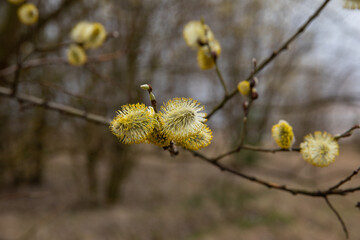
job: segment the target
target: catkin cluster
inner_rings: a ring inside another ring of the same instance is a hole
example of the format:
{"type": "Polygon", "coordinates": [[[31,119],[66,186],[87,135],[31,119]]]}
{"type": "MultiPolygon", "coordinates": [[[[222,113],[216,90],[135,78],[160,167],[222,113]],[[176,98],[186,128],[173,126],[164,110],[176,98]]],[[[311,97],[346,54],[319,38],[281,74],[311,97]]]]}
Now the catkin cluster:
{"type": "Polygon", "coordinates": [[[20,5],[20,6],[17,11],[18,19],[19,17],[20,22],[26,25],[30,25],[35,24],[38,20],[39,16],[39,12],[37,8],[34,4],[30,3],[25,3],[24,4],[25,0],[9,0],[7,1],[15,5],[20,5]]]}
{"type": "Polygon", "coordinates": [[[150,143],[162,147],[168,147],[172,142],[187,149],[194,150],[198,150],[209,145],[212,139],[212,133],[205,123],[206,121],[206,114],[202,112],[205,108],[198,102],[190,98],[175,98],[170,100],[161,107],[160,112],[156,113],[153,107],[148,107],[143,104],[128,104],[121,107],[121,110],[117,111],[117,115],[110,124],[110,128],[112,132],[122,143],[127,144],[150,143]]]}
{"type": "Polygon", "coordinates": [[[183,36],[188,46],[197,51],[197,62],[199,67],[204,70],[214,68],[216,59],[220,56],[221,51],[221,47],[219,42],[215,38],[213,33],[209,27],[202,21],[191,21],[186,24],[183,30],[183,36]]]}
{"type": "MultiPolygon", "coordinates": [[[[338,143],[334,137],[330,134],[326,132],[320,132],[318,131],[313,134],[315,135],[309,134],[305,136],[304,140],[300,145],[300,151],[304,160],[313,165],[319,167],[324,167],[329,165],[335,161],[335,157],[339,155],[339,147],[338,143]]],[[[280,148],[285,149],[290,149],[295,141],[293,130],[289,123],[281,119],[278,124],[274,125],[272,128],[272,136],[275,141],[280,148]]]]}
{"type": "Polygon", "coordinates": [[[86,63],[87,59],[86,49],[92,49],[100,47],[104,42],[106,38],[107,34],[105,27],[101,24],[97,22],[89,22],[83,21],[78,23],[77,23],[71,31],[70,35],[72,40],[74,43],[70,45],[67,52],[67,56],[68,62],[72,65],[76,66],[80,66],[86,63]]]}

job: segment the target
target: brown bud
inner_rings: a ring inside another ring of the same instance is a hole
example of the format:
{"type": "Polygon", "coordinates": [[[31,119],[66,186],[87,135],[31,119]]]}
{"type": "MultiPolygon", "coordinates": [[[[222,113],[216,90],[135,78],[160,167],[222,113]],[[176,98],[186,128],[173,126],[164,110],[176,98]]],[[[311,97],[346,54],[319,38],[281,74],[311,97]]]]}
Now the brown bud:
{"type": "Polygon", "coordinates": [[[253,88],[251,94],[251,98],[254,100],[258,98],[258,94],[255,88],[253,88]]]}
{"type": "Polygon", "coordinates": [[[245,101],[242,106],[243,106],[243,110],[246,112],[248,108],[248,104],[249,105],[247,101],[245,101]]]}
{"type": "Polygon", "coordinates": [[[218,56],[216,52],[212,51],[211,54],[214,61],[215,63],[217,60],[217,58],[218,56]]]}
{"type": "Polygon", "coordinates": [[[253,78],[249,80],[250,86],[252,88],[256,86],[256,83],[254,79],[253,78]]]}

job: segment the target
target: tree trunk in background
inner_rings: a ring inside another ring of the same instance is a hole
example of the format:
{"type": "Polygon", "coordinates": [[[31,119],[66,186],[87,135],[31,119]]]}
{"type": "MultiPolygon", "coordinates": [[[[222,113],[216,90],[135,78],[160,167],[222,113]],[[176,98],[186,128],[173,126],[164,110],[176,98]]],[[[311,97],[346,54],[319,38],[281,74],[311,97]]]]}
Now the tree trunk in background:
{"type": "Polygon", "coordinates": [[[96,204],[98,201],[98,195],[97,197],[98,189],[98,170],[100,155],[103,151],[103,144],[101,144],[103,141],[101,133],[97,131],[97,127],[90,123],[87,123],[84,129],[84,147],[86,151],[86,173],[88,193],[87,192],[90,203],[96,204]]]}
{"type": "Polygon", "coordinates": [[[121,199],[121,188],[126,178],[132,169],[134,165],[133,159],[128,155],[129,147],[118,143],[117,141],[113,141],[112,146],[112,151],[113,155],[109,157],[108,178],[106,181],[105,194],[105,200],[107,204],[112,204],[121,199]]]}
{"type": "Polygon", "coordinates": [[[33,165],[32,172],[30,172],[29,181],[30,184],[38,185],[42,184],[43,180],[45,164],[44,157],[44,146],[46,130],[46,114],[45,109],[38,109],[36,115],[34,119],[32,130],[33,137],[29,141],[31,149],[33,154],[30,157],[30,161],[33,165]]]}
{"type": "Polygon", "coordinates": [[[36,185],[41,185],[43,178],[45,169],[44,164],[44,140],[47,129],[46,124],[46,109],[37,109],[33,117],[32,118],[32,122],[30,126],[22,132],[22,138],[19,138],[17,142],[13,153],[11,158],[11,173],[12,183],[15,185],[27,184],[36,185]]]}

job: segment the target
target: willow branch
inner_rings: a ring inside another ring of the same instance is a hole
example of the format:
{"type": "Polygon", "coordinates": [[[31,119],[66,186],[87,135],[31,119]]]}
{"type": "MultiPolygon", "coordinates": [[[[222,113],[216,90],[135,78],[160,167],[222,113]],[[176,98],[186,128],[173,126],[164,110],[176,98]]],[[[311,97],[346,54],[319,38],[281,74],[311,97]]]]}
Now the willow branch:
{"type": "Polygon", "coordinates": [[[17,54],[17,60],[16,69],[13,82],[12,83],[12,90],[11,95],[14,96],[17,94],[19,79],[20,79],[20,75],[22,67],[22,63],[21,59],[20,54],[17,54]]]}
{"type": "MultiPolygon", "coordinates": [[[[244,138],[244,130],[246,127],[246,117],[244,117],[243,129],[240,144],[236,148],[229,151],[225,153],[221,154],[216,157],[212,158],[211,160],[217,161],[227,156],[229,156],[238,152],[242,149],[250,150],[251,151],[266,152],[270,153],[283,152],[289,152],[293,151],[296,152],[300,152],[300,148],[285,149],[277,148],[271,149],[260,147],[249,145],[245,145],[243,144],[244,138]]],[[[336,136],[335,137],[336,140],[341,140],[339,139],[343,138],[351,136],[352,132],[357,129],[360,129],[360,125],[356,125],[351,128],[343,133],[336,136]]],[[[357,170],[355,174],[356,175],[357,174],[359,170],[357,170]]]]}
{"type": "MultiPolygon", "coordinates": [[[[314,19],[316,19],[318,16],[326,6],[331,0],[325,0],[321,5],[307,20],[307,21],[303,23],[293,35],[288,39],[276,50],[271,53],[267,58],[262,61],[259,65],[246,79],[246,80],[250,80],[252,78],[263,69],[270,63],[282,52],[288,49],[289,45],[303,33],[314,19]]],[[[211,111],[207,117],[209,119],[215,113],[219,110],[232,98],[237,94],[237,89],[234,89],[229,95],[225,96],[221,102],[211,111]]]]}
{"type": "Polygon", "coordinates": [[[256,105],[262,109],[268,107],[272,109],[286,113],[296,112],[305,111],[303,110],[311,111],[326,107],[330,105],[337,104],[343,104],[347,106],[354,106],[358,107],[359,105],[356,103],[360,103],[360,96],[355,96],[359,93],[352,93],[352,94],[341,96],[328,96],[313,100],[305,103],[290,105],[267,105],[269,106],[261,105],[256,105]]]}
{"type": "Polygon", "coordinates": [[[325,195],[324,198],[327,204],[332,211],[336,216],[340,223],[344,232],[346,239],[349,239],[349,234],[345,223],[338,212],[333,206],[329,200],[325,195]]]}
{"type": "MultiPolygon", "coordinates": [[[[45,87],[49,89],[53,89],[58,92],[62,93],[68,96],[72,97],[89,101],[99,103],[105,105],[109,103],[103,100],[90,97],[86,95],[72,92],[56,84],[50,82],[46,82],[30,81],[32,83],[38,84],[43,87],[45,87]]],[[[26,83],[25,81],[24,83],[26,83]]]]}
{"type": "Polygon", "coordinates": [[[225,95],[223,96],[227,96],[228,95],[228,91],[226,86],[225,81],[221,72],[218,66],[218,64],[216,60],[215,63],[215,67],[217,75],[223,87],[225,95]]]}
{"type": "MultiPolygon", "coordinates": [[[[35,47],[34,52],[40,53],[56,51],[60,49],[68,46],[71,44],[76,43],[73,41],[65,41],[57,44],[41,46],[37,46],[35,47]]],[[[117,38],[119,37],[119,33],[118,31],[115,31],[108,33],[106,37],[105,41],[107,41],[110,39],[117,38]]]]}
{"type": "Polygon", "coordinates": [[[336,141],[337,140],[338,140],[342,138],[350,137],[352,134],[354,130],[359,129],[360,129],[360,125],[356,125],[354,126],[347,131],[339,135],[337,135],[334,137],[336,141]]]}
{"type": "Polygon", "coordinates": [[[22,94],[12,95],[12,90],[9,88],[0,87],[0,95],[6,97],[12,98],[17,100],[20,102],[24,102],[29,104],[35,106],[46,108],[52,110],[75,117],[84,119],[90,122],[108,126],[110,124],[111,120],[104,117],[96,114],[88,113],[84,110],[82,110],[66,105],[50,101],[30,95],[22,94]]]}
{"type": "Polygon", "coordinates": [[[285,149],[281,148],[265,148],[249,145],[243,145],[242,148],[248,150],[262,152],[274,153],[279,152],[300,152],[300,148],[285,149]]]}
{"type": "Polygon", "coordinates": [[[334,190],[338,188],[347,182],[349,182],[353,177],[359,173],[360,169],[360,166],[358,169],[354,171],[348,176],[344,179],[340,181],[340,182],[329,189],[330,190],[334,190]]]}
{"type": "Polygon", "coordinates": [[[311,197],[322,197],[332,195],[346,195],[355,192],[360,191],[360,187],[350,188],[338,190],[339,189],[331,189],[334,187],[331,187],[325,190],[307,190],[303,189],[291,188],[283,184],[279,184],[270,182],[244,173],[232,168],[227,166],[224,164],[209,158],[202,154],[194,151],[189,151],[196,157],[198,157],[216,167],[220,170],[227,172],[244,179],[261,185],[271,189],[275,189],[289,193],[293,195],[303,195],[311,197]]]}
{"type": "Polygon", "coordinates": [[[243,144],[245,145],[240,145],[234,149],[222,154],[218,156],[213,158],[213,160],[217,161],[227,156],[229,156],[238,152],[242,149],[253,151],[270,153],[283,152],[299,152],[300,150],[300,148],[285,149],[279,148],[265,148],[249,145],[243,144]]]}
{"type": "MultiPolygon", "coordinates": [[[[57,65],[62,64],[67,65],[68,63],[66,59],[60,58],[40,58],[38,59],[33,59],[26,61],[21,64],[21,69],[26,69],[30,68],[43,66],[48,65],[57,65]]],[[[93,57],[89,57],[87,63],[94,63],[105,62],[113,60],[118,58],[124,53],[120,50],[112,53],[105,54],[93,57]]],[[[0,70],[0,76],[4,76],[12,74],[16,72],[19,68],[18,64],[15,64],[0,70]]]]}
{"type": "MultiPolygon", "coordinates": [[[[194,156],[199,157],[205,161],[213,165],[223,171],[225,171],[245,179],[252,182],[265,186],[271,189],[275,189],[287,192],[297,196],[297,194],[315,197],[322,197],[330,195],[344,195],[355,192],[360,191],[360,186],[352,188],[342,189],[337,189],[337,184],[323,191],[312,191],[301,189],[291,188],[287,186],[269,182],[253,176],[251,176],[231,168],[223,164],[213,160],[200,153],[194,151],[190,151],[194,156]]],[[[24,94],[18,94],[15,96],[11,96],[12,90],[9,88],[0,87],[0,95],[18,100],[20,102],[25,102],[31,105],[46,108],[52,110],[75,117],[84,119],[90,122],[108,126],[110,124],[111,120],[99,115],[95,114],[87,113],[86,111],[82,110],[66,105],[50,101],[47,101],[44,99],[24,94]]]]}

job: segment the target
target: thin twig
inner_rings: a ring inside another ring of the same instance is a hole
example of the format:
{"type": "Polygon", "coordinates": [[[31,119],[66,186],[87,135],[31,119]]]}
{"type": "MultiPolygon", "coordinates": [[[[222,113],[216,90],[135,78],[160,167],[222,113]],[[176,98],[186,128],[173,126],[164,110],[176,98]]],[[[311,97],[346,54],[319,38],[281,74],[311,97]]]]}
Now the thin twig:
{"type": "MultiPolygon", "coordinates": [[[[244,145],[243,142],[245,137],[244,136],[244,130],[246,127],[247,116],[246,114],[244,118],[243,129],[241,135],[241,140],[239,146],[234,149],[228,151],[228,152],[221,154],[216,157],[212,158],[207,158],[214,161],[218,161],[223,158],[227,156],[229,156],[238,152],[242,149],[261,152],[275,153],[278,152],[289,152],[293,151],[296,152],[300,152],[300,148],[284,149],[278,148],[274,149],[270,149],[249,145],[244,145]]],[[[334,138],[338,140],[342,138],[350,136],[355,129],[359,129],[360,125],[356,125],[351,128],[343,133],[338,135],[339,136],[334,138]]],[[[359,170],[356,170],[354,175],[356,175],[357,174],[359,170]]],[[[350,179],[352,176],[350,177],[349,175],[350,179]]]]}
{"type": "Polygon", "coordinates": [[[355,103],[360,103],[360,96],[356,96],[359,94],[358,93],[354,93],[350,94],[341,96],[328,96],[312,100],[305,103],[289,105],[278,105],[274,104],[268,105],[267,106],[258,104],[257,107],[263,109],[267,107],[268,107],[277,111],[280,111],[286,113],[297,113],[305,110],[310,111],[317,110],[320,108],[328,107],[329,105],[333,107],[333,104],[343,104],[347,106],[351,106],[360,107],[358,106],[360,105],[355,103]]]}
{"type": "Polygon", "coordinates": [[[224,90],[224,96],[226,97],[228,94],[228,92],[225,81],[221,72],[218,66],[218,61],[217,63],[218,55],[214,52],[213,52],[209,43],[208,34],[208,30],[205,26],[204,20],[202,17],[201,21],[204,27],[205,32],[205,36],[206,40],[203,44],[205,45],[211,54],[214,62],[215,64],[215,69],[218,77],[221,83],[224,90]]]}
{"type": "Polygon", "coordinates": [[[338,188],[347,182],[349,182],[352,178],[353,177],[359,173],[360,169],[360,166],[358,169],[354,171],[348,176],[344,179],[343,179],[337,184],[330,188],[329,190],[334,190],[338,188]]]}
{"type": "Polygon", "coordinates": [[[12,94],[12,90],[8,88],[0,87],[0,95],[18,100],[20,102],[25,102],[35,106],[46,108],[48,109],[57,111],[61,113],[84,119],[91,122],[108,126],[110,124],[111,120],[105,117],[96,114],[88,113],[84,110],[81,110],[70,106],[50,101],[47,101],[44,99],[29,95],[23,94],[18,94],[14,96],[12,94]]]}
{"type": "MultiPolygon", "coordinates": [[[[244,115],[243,119],[243,123],[240,135],[240,142],[236,150],[237,151],[239,152],[244,144],[246,138],[247,132],[247,126],[248,118],[253,101],[258,97],[254,98],[253,97],[252,92],[255,84],[250,86],[250,92],[247,97],[248,99],[243,104],[244,115]]],[[[257,66],[257,62],[255,58],[253,60],[253,71],[255,71],[257,66]]],[[[255,82],[254,83],[256,82],[254,78],[250,79],[255,82]]]]}
{"type": "Polygon", "coordinates": [[[17,61],[15,74],[14,79],[12,83],[12,90],[11,94],[12,96],[16,96],[18,88],[18,84],[20,79],[20,75],[22,67],[22,63],[20,53],[18,53],[17,56],[17,61]]]}
{"type": "Polygon", "coordinates": [[[350,188],[339,190],[329,188],[325,190],[314,190],[312,191],[303,189],[291,188],[285,185],[281,184],[274,183],[246,174],[235,169],[229,167],[224,164],[209,158],[202,154],[198,152],[188,150],[196,157],[198,157],[207,162],[218,168],[219,170],[227,172],[242,178],[258,184],[262,185],[271,189],[274,189],[290,193],[294,195],[303,195],[311,197],[322,197],[330,195],[344,195],[355,192],[360,191],[360,187],[350,188]]]}
{"type": "Polygon", "coordinates": [[[71,97],[72,97],[85,100],[102,104],[109,104],[109,103],[105,101],[100,99],[96,99],[83,94],[80,94],[72,92],[64,88],[59,85],[49,82],[36,82],[36,84],[38,84],[42,86],[47,88],[57,90],[55,91],[60,92],[71,97]]]}
{"type": "MultiPolygon", "coordinates": [[[[321,12],[325,7],[331,0],[325,0],[321,5],[308,19],[304,24],[300,26],[296,32],[288,39],[275,51],[260,63],[256,70],[251,73],[246,79],[246,80],[250,80],[252,78],[263,69],[271,62],[282,52],[288,49],[289,45],[298,37],[305,31],[310,24],[321,12]]],[[[229,95],[225,96],[221,102],[211,111],[207,117],[209,119],[215,113],[220,109],[232,98],[238,93],[237,89],[234,89],[229,95]]]]}
{"type": "Polygon", "coordinates": [[[327,197],[328,196],[324,196],[324,198],[326,202],[329,207],[334,213],[339,221],[345,234],[346,239],[349,239],[349,234],[345,223],[338,212],[337,211],[333,206],[327,197]]]}
{"type": "Polygon", "coordinates": [[[338,139],[345,138],[351,136],[353,131],[357,129],[360,129],[360,125],[356,125],[354,126],[347,131],[339,135],[336,135],[335,138],[334,136],[335,140],[340,140],[338,139]]]}
{"type": "MultiPolygon", "coordinates": [[[[67,64],[69,63],[65,60],[67,59],[59,58],[41,58],[37,59],[33,59],[23,62],[21,66],[22,69],[25,69],[47,65],[52,65],[67,64]]],[[[105,62],[113,60],[118,58],[124,53],[120,50],[112,53],[103,54],[98,56],[90,57],[88,59],[87,63],[94,63],[105,62]]],[[[0,70],[0,76],[4,76],[12,74],[18,70],[18,66],[19,65],[15,64],[0,70]]]]}
{"type": "Polygon", "coordinates": [[[248,145],[243,145],[242,148],[248,150],[262,152],[276,153],[277,152],[299,152],[300,150],[300,148],[285,149],[281,148],[275,148],[271,149],[254,146],[248,145]]]}
{"type": "MultiPolygon", "coordinates": [[[[73,41],[66,41],[57,44],[40,46],[36,46],[34,50],[34,52],[39,53],[49,52],[56,51],[60,49],[68,46],[71,44],[77,43],[73,41]]],[[[113,38],[117,38],[119,36],[119,32],[118,31],[114,31],[109,33],[108,33],[106,37],[106,41],[113,38]]]]}
{"type": "Polygon", "coordinates": [[[213,158],[213,160],[217,161],[227,156],[229,156],[238,152],[242,149],[247,150],[261,152],[273,153],[280,152],[299,152],[300,150],[300,148],[285,149],[279,148],[264,148],[250,145],[242,144],[244,145],[240,145],[234,149],[227,152],[219,155],[219,156],[213,158]]]}
{"type": "Polygon", "coordinates": [[[215,63],[215,67],[217,75],[223,87],[225,94],[226,97],[228,95],[228,91],[226,86],[225,81],[221,72],[218,66],[218,64],[216,60],[215,63]]]}

